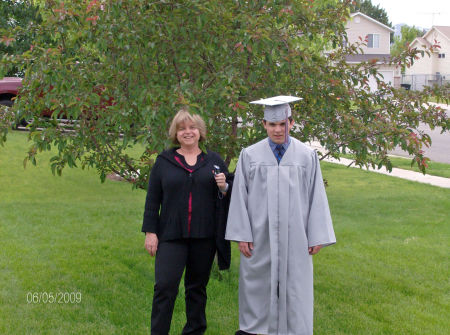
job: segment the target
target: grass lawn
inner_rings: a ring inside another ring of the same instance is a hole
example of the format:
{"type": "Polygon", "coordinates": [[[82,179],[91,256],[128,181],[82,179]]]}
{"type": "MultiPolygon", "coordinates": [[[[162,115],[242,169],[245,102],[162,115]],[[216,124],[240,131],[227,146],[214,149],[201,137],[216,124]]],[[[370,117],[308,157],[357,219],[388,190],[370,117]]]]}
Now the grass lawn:
{"type": "MultiPolygon", "coordinates": [[[[132,191],[130,185],[107,180],[103,185],[95,172],[78,169],[66,169],[61,177],[53,177],[48,166],[49,154],[41,155],[37,168],[30,165],[24,170],[22,163],[27,148],[26,133],[12,132],[5,146],[0,149],[0,334],[149,334],[153,281],[153,260],[143,249],[144,236],[140,232],[145,193],[140,190],[132,191]],[[46,294],[52,293],[60,299],[56,302],[27,302],[35,291],[46,301],[46,294]],[[82,301],[76,303],[75,292],[79,292],[82,301]]],[[[336,165],[323,163],[323,173],[330,185],[327,189],[338,242],[335,246],[323,249],[315,258],[315,335],[345,334],[366,335],[374,334],[399,335],[447,334],[450,324],[448,317],[450,306],[449,237],[450,190],[336,165]]],[[[208,334],[230,335],[238,328],[238,251],[234,245],[231,271],[220,274],[214,270],[208,288],[208,334]]],[[[171,334],[180,334],[184,321],[183,286],[176,304],[171,334]]]]}
{"type": "MultiPolygon", "coordinates": [[[[450,164],[443,163],[431,161],[428,162],[428,167],[426,170],[426,174],[430,175],[443,177],[450,178],[450,164]]],[[[408,158],[405,158],[397,156],[390,156],[389,158],[394,168],[398,168],[417,172],[422,173],[418,168],[416,162],[412,167],[411,164],[412,159],[408,158]]],[[[350,154],[342,154],[342,157],[350,159],[354,159],[354,155],[350,154]]]]}
{"type": "MultiPolygon", "coordinates": [[[[430,175],[438,176],[448,178],[450,178],[450,164],[441,163],[432,161],[428,162],[428,166],[426,173],[430,175]]],[[[411,167],[411,159],[398,157],[391,157],[390,159],[394,167],[413,171],[420,172],[416,163],[411,167]]]]}
{"type": "MultiPolygon", "coordinates": [[[[432,102],[437,103],[437,98],[435,97],[431,97],[430,99],[429,97],[429,102],[432,102]]],[[[446,101],[445,101],[441,99],[439,102],[439,103],[446,104],[446,101]]]]}

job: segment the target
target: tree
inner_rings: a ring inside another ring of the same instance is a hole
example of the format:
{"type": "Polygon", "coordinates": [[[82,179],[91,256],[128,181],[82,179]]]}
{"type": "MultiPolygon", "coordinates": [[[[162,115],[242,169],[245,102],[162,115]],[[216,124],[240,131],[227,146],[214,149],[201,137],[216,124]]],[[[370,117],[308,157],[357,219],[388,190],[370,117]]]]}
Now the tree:
{"type": "Polygon", "coordinates": [[[409,44],[417,37],[423,36],[425,33],[424,31],[419,29],[414,26],[411,27],[407,25],[403,25],[401,28],[401,35],[394,37],[394,42],[391,48],[391,56],[398,56],[409,47],[409,44]]]}
{"type": "MultiPolygon", "coordinates": [[[[38,13],[38,7],[35,6],[32,1],[25,0],[21,1],[0,0],[0,37],[3,36],[3,44],[0,44],[0,57],[6,54],[21,54],[30,49],[31,42],[35,37],[31,33],[35,30],[29,28],[34,25],[38,25],[41,23],[41,19],[38,13]],[[13,40],[4,39],[10,30],[15,30],[16,32],[13,40]]],[[[6,75],[11,76],[17,75],[17,69],[12,68],[6,75]]]]}
{"type": "Polygon", "coordinates": [[[361,12],[378,21],[389,27],[393,26],[390,21],[387,13],[384,8],[382,8],[378,5],[374,6],[370,0],[355,0],[350,7],[351,12],[361,12]]]}
{"type": "MultiPolygon", "coordinates": [[[[241,148],[264,137],[264,129],[259,125],[263,110],[247,103],[255,99],[281,94],[302,96],[303,100],[294,106],[298,126],[294,135],[304,141],[318,138],[326,150],[321,158],[331,155],[338,158],[341,152],[350,150],[356,154],[355,164],[391,167],[387,152],[397,145],[411,153],[421,168],[425,170],[426,162],[421,147],[430,143],[429,136],[417,130],[419,122],[448,129],[449,121],[442,109],[424,104],[431,93],[442,100],[444,88],[429,88],[423,92],[407,92],[395,89],[383,83],[374,63],[363,63],[355,66],[345,63],[345,55],[359,52],[360,45],[345,46],[345,24],[348,19],[350,1],[318,0],[303,0],[286,2],[270,1],[262,2],[230,0],[192,1],[94,1],[48,2],[41,9],[43,24],[37,27],[32,49],[19,56],[7,56],[2,59],[3,69],[16,65],[25,71],[24,85],[20,96],[13,108],[17,120],[23,118],[33,121],[29,124],[31,145],[26,161],[34,163],[39,152],[56,147],[57,153],[51,160],[52,172],[61,174],[66,165],[97,168],[102,179],[110,172],[118,173],[137,187],[144,187],[156,153],[168,146],[167,135],[168,124],[177,110],[186,107],[204,117],[209,131],[207,147],[220,153],[228,163],[237,156],[241,148]],[[378,93],[371,93],[368,84],[369,74],[377,79],[379,87],[378,93]],[[42,110],[53,111],[53,118],[40,117],[42,110]],[[70,121],[63,124],[56,120],[61,114],[70,121]],[[51,41],[41,37],[52,31],[51,41]]],[[[414,50],[408,50],[393,62],[410,64],[419,53],[414,50]]],[[[11,114],[4,114],[0,142],[5,140],[11,114]]]]}

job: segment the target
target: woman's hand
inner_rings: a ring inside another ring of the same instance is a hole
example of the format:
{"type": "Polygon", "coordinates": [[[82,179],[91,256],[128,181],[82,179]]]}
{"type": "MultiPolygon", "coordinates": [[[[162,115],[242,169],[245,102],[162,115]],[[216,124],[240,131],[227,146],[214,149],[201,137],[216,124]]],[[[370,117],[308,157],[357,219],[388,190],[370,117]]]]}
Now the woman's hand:
{"type": "Polygon", "coordinates": [[[156,254],[157,249],[158,245],[158,238],[156,234],[147,232],[146,234],[145,241],[145,248],[149,253],[151,256],[155,256],[156,254]]]}
{"type": "Polygon", "coordinates": [[[224,173],[217,173],[219,174],[215,174],[215,177],[214,175],[218,187],[219,189],[222,193],[226,193],[227,189],[227,187],[226,178],[224,173]]]}

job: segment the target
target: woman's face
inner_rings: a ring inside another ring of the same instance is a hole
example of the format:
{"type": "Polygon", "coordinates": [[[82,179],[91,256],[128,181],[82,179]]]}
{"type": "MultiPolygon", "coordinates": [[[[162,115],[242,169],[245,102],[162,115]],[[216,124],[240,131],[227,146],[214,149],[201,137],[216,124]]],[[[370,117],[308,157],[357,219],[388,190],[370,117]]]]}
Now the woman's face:
{"type": "Polygon", "coordinates": [[[188,120],[185,121],[179,124],[176,135],[181,147],[187,147],[198,146],[198,143],[200,139],[200,133],[198,129],[192,121],[188,120]]]}

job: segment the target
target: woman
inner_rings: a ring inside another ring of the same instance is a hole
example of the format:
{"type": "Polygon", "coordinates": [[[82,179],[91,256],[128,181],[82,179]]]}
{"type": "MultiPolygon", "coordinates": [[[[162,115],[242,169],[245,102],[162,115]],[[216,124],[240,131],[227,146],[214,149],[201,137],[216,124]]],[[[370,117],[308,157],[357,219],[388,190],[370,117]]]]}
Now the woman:
{"type": "MultiPolygon", "coordinates": [[[[186,111],[179,111],[174,118],[169,129],[169,137],[176,146],[159,154],[150,175],[142,231],[146,233],[145,246],[150,255],[155,256],[155,280],[151,322],[151,335],[167,335],[169,331],[174,305],[183,272],[185,268],[185,297],[187,322],[181,334],[204,334],[206,327],[206,289],[216,249],[221,250],[216,242],[217,231],[221,229],[217,225],[216,219],[218,204],[229,200],[229,185],[223,172],[227,173],[227,168],[218,154],[209,151],[205,153],[199,147],[199,142],[205,140],[206,130],[204,121],[197,115],[192,115],[186,111]],[[220,168],[221,173],[214,173],[216,165],[220,168]]],[[[225,243],[222,235],[221,240],[225,243]]]]}

